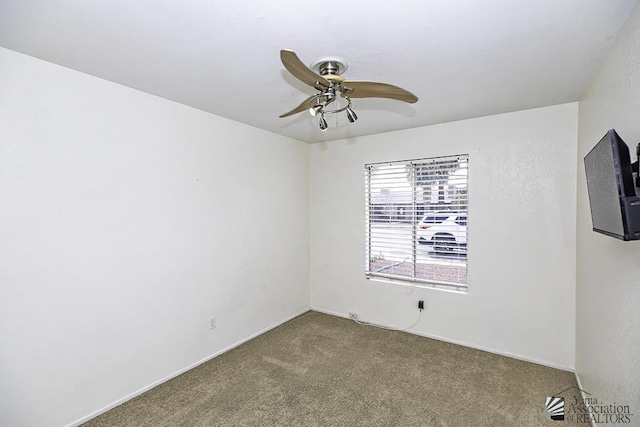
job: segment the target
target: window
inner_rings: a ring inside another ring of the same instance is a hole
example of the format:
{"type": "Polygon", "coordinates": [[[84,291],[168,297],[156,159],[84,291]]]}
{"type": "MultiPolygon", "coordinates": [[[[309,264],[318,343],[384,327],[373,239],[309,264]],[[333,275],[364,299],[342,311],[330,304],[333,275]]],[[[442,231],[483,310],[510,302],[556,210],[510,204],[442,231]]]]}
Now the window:
{"type": "Polygon", "coordinates": [[[467,290],[468,155],[454,156],[371,164],[365,165],[366,216],[366,277],[457,290],[467,290]]]}

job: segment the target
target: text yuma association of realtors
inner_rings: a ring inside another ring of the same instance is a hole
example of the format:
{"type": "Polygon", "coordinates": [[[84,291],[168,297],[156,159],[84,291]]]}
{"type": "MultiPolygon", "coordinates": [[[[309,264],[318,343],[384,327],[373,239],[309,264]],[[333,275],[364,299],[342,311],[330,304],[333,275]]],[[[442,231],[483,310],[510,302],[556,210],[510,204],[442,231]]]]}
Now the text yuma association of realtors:
{"type": "Polygon", "coordinates": [[[628,405],[607,404],[599,404],[596,398],[588,398],[584,399],[584,403],[578,399],[574,397],[575,402],[569,404],[565,410],[565,419],[579,423],[592,421],[596,423],[618,423],[623,424],[630,423],[632,414],[628,405]]]}

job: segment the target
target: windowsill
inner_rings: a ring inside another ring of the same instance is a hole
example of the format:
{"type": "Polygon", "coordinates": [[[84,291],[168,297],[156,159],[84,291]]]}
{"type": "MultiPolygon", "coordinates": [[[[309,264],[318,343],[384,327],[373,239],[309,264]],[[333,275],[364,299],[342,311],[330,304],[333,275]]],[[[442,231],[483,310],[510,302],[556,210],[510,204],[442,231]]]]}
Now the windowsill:
{"type": "Polygon", "coordinates": [[[382,277],[372,276],[365,276],[365,279],[377,282],[386,283],[392,284],[396,286],[398,285],[407,287],[441,291],[446,292],[465,295],[469,292],[468,291],[467,286],[458,286],[446,284],[441,284],[435,283],[431,284],[419,282],[409,282],[398,280],[394,280],[382,277]]]}

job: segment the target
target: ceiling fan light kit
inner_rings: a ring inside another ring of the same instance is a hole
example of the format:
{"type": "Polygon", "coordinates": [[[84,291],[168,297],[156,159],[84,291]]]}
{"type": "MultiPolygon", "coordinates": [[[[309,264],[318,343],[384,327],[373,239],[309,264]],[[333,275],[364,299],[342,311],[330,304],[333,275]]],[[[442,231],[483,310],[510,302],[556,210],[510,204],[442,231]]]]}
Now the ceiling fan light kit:
{"type": "Polygon", "coordinates": [[[414,104],[418,99],[415,95],[399,87],[383,83],[360,81],[346,81],[341,75],[349,66],[344,59],[335,57],[323,58],[313,62],[310,67],[305,66],[292,50],[281,50],[280,54],[283,65],[292,75],[304,83],[316,89],[318,93],[304,100],[299,106],[288,112],[281,115],[280,119],[306,110],[313,116],[320,114],[319,126],[321,131],[325,131],[329,128],[324,114],[335,114],[346,111],[347,120],[351,123],[355,122],[358,118],[352,107],[351,98],[383,98],[394,99],[414,104]],[[327,109],[333,102],[337,104],[327,109]]]}

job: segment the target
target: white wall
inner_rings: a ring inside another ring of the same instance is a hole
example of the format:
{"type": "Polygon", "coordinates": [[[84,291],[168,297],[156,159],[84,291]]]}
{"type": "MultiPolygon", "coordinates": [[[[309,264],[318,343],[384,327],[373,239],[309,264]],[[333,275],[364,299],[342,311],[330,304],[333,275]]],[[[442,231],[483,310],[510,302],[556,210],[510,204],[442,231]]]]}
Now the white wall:
{"type": "Polygon", "coordinates": [[[580,103],[579,125],[577,214],[577,276],[576,369],[584,388],[600,401],[630,406],[637,424],[640,417],[640,378],[638,374],[640,365],[640,242],[624,242],[593,232],[590,214],[583,161],[584,156],[602,137],[608,129],[614,128],[630,147],[633,160],[635,157],[635,146],[640,140],[640,6],[637,6],[618,36],[617,40],[592,87],[580,103]]]}
{"type": "Polygon", "coordinates": [[[243,125],[17,53],[0,48],[0,426],[59,426],[72,423],[309,308],[309,216],[308,145],[243,125]],[[216,314],[218,328],[210,332],[207,318],[216,314]]]}
{"type": "Polygon", "coordinates": [[[411,325],[417,318],[417,301],[424,298],[426,309],[415,332],[567,369],[574,367],[575,285],[575,166],[578,105],[575,103],[407,130],[311,146],[311,258],[312,308],[341,315],[354,311],[367,320],[400,327],[411,325]],[[364,163],[458,154],[469,153],[469,205],[468,294],[462,294],[369,281],[364,278],[365,244],[364,163]]]}

